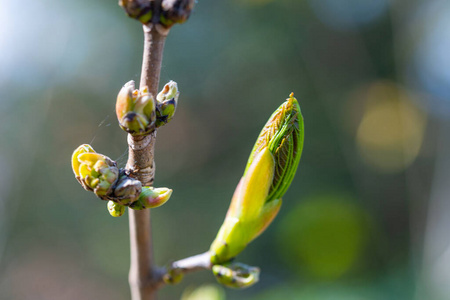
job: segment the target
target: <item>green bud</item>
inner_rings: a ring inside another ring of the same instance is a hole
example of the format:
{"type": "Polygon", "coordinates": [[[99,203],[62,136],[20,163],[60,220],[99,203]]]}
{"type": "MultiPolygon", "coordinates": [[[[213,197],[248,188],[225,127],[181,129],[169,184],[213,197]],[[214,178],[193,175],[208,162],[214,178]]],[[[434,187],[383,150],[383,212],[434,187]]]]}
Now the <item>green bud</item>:
{"type": "Polygon", "coordinates": [[[218,265],[213,265],[212,270],[218,282],[228,287],[238,289],[247,288],[259,281],[260,268],[250,266],[240,263],[228,263],[230,264],[218,265]]]}
{"type": "Polygon", "coordinates": [[[160,22],[164,27],[169,28],[176,23],[182,23],[186,21],[189,17],[194,5],[195,0],[162,0],[162,9],[160,17],[160,22]]]}
{"type": "Polygon", "coordinates": [[[119,4],[125,11],[129,17],[133,18],[138,20],[144,24],[150,23],[153,14],[154,6],[154,0],[119,0],[119,4]]]}
{"type": "Polygon", "coordinates": [[[108,200],[107,207],[109,212],[111,216],[115,217],[119,217],[123,215],[125,211],[125,206],[121,205],[110,200],[109,202],[108,200]]]}
{"type": "Polygon", "coordinates": [[[248,161],[244,174],[246,173],[258,153],[267,148],[272,154],[276,162],[273,181],[266,202],[281,198],[287,190],[291,183],[295,175],[300,160],[303,147],[304,133],[303,117],[302,117],[299,103],[292,92],[289,98],[273,113],[262,130],[255,144],[248,161]]]}
{"type": "Polygon", "coordinates": [[[112,190],[119,177],[119,171],[114,161],[104,155],[96,153],[91,146],[85,144],[77,148],[72,155],[72,167],[77,179],[84,188],[89,191],[93,191],[100,198],[106,197],[112,193],[112,190]]]}
{"type": "Polygon", "coordinates": [[[248,244],[263,232],[276,216],[280,208],[282,202],[281,198],[287,190],[294,177],[302,153],[304,135],[303,120],[298,102],[292,95],[273,113],[261,132],[250,155],[244,174],[235,190],[226,218],[210,248],[212,264],[221,264],[229,261],[242,251],[248,244]]]}
{"type": "Polygon", "coordinates": [[[167,188],[163,188],[143,187],[140,195],[137,201],[136,201],[130,205],[130,208],[137,210],[142,210],[148,208],[155,208],[160,206],[167,202],[172,194],[172,190],[167,188]]]}
{"type": "Polygon", "coordinates": [[[148,91],[147,86],[140,90],[135,89],[135,85],[134,81],[130,81],[123,86],[118,95],[116,103],[116,112],[120,127],[127,132],[133,135],[146,135],[152,132],[155,128],[156,114],[156,105],[153,96],[148,91]]]}
{"type": "Polygon", "coordinates": [[[156,120],[155,127],[159,127],[168,123],[172,119],[175,112],[178,101],[179,93],[177,83],[173,81],[168,82],[157,96],[156,120]]]}
{"type": "Polygon", "coordinates": [[[171,268],[169,267],[165,275],[164,273],[163,279],[166,284],[176,284],[180,282],[183,278],[184,276],[182,270],[178,268],[171,268]]]}
{"type": "Polygon", "coordinates": [[[167,100],[171,100],[171,99],[175,98],[176,102],[178,99],[179,93],[178,89],[177,84],[176,82],[171,80],[171,81],[166,84],[165,85],[161,91],[157,96],[157,98],[156,98],[158,102],[163,102],[167,100]]]}

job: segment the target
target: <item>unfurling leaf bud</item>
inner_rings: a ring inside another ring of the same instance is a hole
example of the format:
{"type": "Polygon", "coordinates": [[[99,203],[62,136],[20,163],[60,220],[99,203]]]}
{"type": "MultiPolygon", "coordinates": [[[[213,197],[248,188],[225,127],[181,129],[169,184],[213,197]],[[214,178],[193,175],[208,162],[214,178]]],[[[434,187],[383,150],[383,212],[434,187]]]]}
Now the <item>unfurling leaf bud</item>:
{"type": "Polygon", "coordinates": [[[84,188],[89,191],[93,191],[98,197],[103,197],[111,194],[113,187],[117,181],[119,176],[119,171],[114,161],[104,155],[96,153],[91,146],[84,144],[77,148],[72,155],[72,164],[73,170],[77,179],[84,188]]]}
{"type": "Polygon", "coordinates": [[[164,27],[169,28],[176,23],[182,23],[186,21],[189,17],[192,10],[194,6],[195,0],[162,0],[162,7],[160,19],[160,22],[164,27]]]}
{"type": "Polygon", "coordinates": [[[155,124],[157,128],[168,123],[172,119],[176,109],[178,101],[179,93],[177,83],[173,81],[166,84],[160,93],[156,97],[157,102],[156,113],[156,122],[155,124]]]}
{"type": "Polygon", "coordinates": [[[255,144],[248,161],[244,175],[250,167],[256,155],[268,147],[275,160],[275,169],[273,181],[266,202],[281,198],[287,190],[293,179],[297,169],[300,160],[303,147],[304,131],[303,119],[298,101],[292,92],[289,98],[273,113],[262,130],[255,144]]]}
{"type": "Polygon", "coordinates": [[[244,174],[235,190],[226,218],[210,248],[212,264],[222,264],[229,261],[242,251],[248,244],[265,230],[275,217],[280,208],[283,196],[293,179],[301,156],[304,136],[303,119],[299,105],[293,94],[272,114],[259,136],[249,158],[244,174]]]}
{"type": "Polygon", "coordinates": [[[78,155],[85,153],[95,153],[94,149],[89,145],[87,144],[82,144],[84,145],[80,145],[73,153],[72,158],[72,168],[74,173],[76,177],[80,175],[79,171],[80,165],[81,164],[78,159],[78,155]]]}
{"type": "Polygon", "coordinates": [[[138,20],[144,24],[146,24],[150,22],[152,18],[154,9],[154,0],[119,0],[119,4],[125,11],[129,17],[133,18],[138,20]]]}
{"type": "Polygon", "coordinates": [[[146,135],[152,132],[155,128],[156,112],[155,101],[152,95],[148,91],[147,86],[140,90],[135,89],[135,85],[134,81],[130,81],[123,86],[118,95],[116,103],[116,112],[120,127],[127,132],[133,135],[146,135]]]}
{"type": "Polygon", "coordinates": [[[109,202],[108,200],[107,207],[109,212],[111,216],[115,217],[119,217],[123,215],[125,211],[125,206],[121,205],[110,200],[109,202]]]}
{"type": "Polygon", "coordinates": [[[250,266],[240,263],[228,263],[230,264],[217,265],[213,265],[212,270],[218,282],[228,287],[237,289],[246,288],[258,282],[259,278],[260,270],[259,268],[250,266]]]}
{"type": "Polygon", "coordinates": [[[167,202],[172,194],[172,190],[167,188],[163,188],[143,187],[141,193],[139,197],[135,202],[130,205],[130,208],[137,210],[141,210],[149,208],[155,208],[161,206],[167,202]]]}

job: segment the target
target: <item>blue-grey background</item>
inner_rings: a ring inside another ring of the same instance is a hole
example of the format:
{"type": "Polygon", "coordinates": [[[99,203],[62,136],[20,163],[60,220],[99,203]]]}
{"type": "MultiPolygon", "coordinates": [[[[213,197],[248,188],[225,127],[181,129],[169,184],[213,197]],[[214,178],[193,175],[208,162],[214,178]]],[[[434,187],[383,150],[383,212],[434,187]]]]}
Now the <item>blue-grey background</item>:
{"type": "MultiPolygon", "coordinates": [[[[270,228],[238,257],[239,261],[262,267],[261,282],[245,291],[226,290],[227,299],[371,300],[450,299],[450,205],[449,201],[450,161],[450,2],[443,0],[257,0],[199,1],[188,23],[174,26],[167,40],[160,83],[176,80],[182,93],[174,120],[157,132],[155,185],[174,189],[170,202],[152,212],[155,257],[159,265],[207,250],[220,226],[255,139],[270,114],[292,91],[299,100],[305,120],[305,146],[300,166],[280,212],[270,228]]],[[[115,98],[122,85],[131,79],[139,81],[143,39],[140,25],[127,17],[115,1],[0,0],[0,292],[2,299],[128,299],[129,238],[127,217],[110,218],[105,203],[83,190],[75,180],[70,165],[71,152],[83,142],[124,165],[127,157],[126,134],[118,127],[114,111],[115,98]]],[[[216,281],[207,271],[188,275],[180,285],[162,288],[160,299],[179,299],[185,289],[216,281]]]]}

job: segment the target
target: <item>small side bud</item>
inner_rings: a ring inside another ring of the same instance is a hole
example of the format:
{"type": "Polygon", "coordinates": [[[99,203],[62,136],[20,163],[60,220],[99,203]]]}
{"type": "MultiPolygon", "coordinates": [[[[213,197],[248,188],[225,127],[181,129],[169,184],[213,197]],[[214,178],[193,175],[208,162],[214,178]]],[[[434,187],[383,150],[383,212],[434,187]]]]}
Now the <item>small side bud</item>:
{"type": "Polygon", "coordinates": [[[178,283],[182,280],[184,276],[182,272],[179,268],[173,268],[169,267],[167,273],[163,275],[163,279],[166,284],[171,284],[173,285],[178,283]]]}
{"type": "Polygon", "coordinates": [[[195,0],[162,0],[162,7],[160,19],[160,22],[164,27],[169,28],[176,23],[182,23],[186,21],[189,17],[194,6],[195,0]]]}
{"type": "Polygon", "coordinates": [[[119,4],[125,11],[129,17],[139,20],[141,23],[146,24],[150,22],[153,15],[154,7],[154,0],[119,0],[119,4]]]}
{"type": "Polygon", "coordinates": [[[230,264],[218,265],[214,265],[212,268],[213,273],[219,283],[230,288],[238,289],[247,288],[259,281],[260,268],[250,266],[240,263],[228,263],[230,264]]]}
{"type": "Polygon", "coordinates": [[[167,202],[172,194],[172,190],[167,188],[163,188],[143,187],[140,195],[137,201],[136,201],[130,205],[130,208],[137,210],[142,210],[148,208],[155,208],[160,206],[167,202]]]}
{"type": "Polygon", "coordinates": [[[108,201],[107,206],[109,212],[111,216],[115,217],[119,217],[123,215],[125,211],[125,206],[119,204],[112,201],[108,201]]]}
{"type": "Polygon", "coordinates": [[[156,109],[156,121],[155,126],[159,127],[168,123],[173,117],[177,106],[179,95],[178,87],[176,81],[171,81],[165,85],[161,92],[157,95],[156,99],[158,103],[156,109]]]}
{"type": "Polygon", "coordinates": [[[170,100],[174,98],[177,100],[179,95],[178,87],[176,82],[171,80],[166,84],[165,85],[161,91],[157,96],[157,98],[156,98],[158,102],[163,102],[167,100],[170,100]]]}
{"type": "Polygon", "coordinates": [[[156,113],[156,104],[152,95],[148,91],[147,86],[140,90],[135,89],[135,81],[130,81],[123,86],[118,95],[116,103],[116,112],[120,127],[127,132],[133,135],[146,135],[150,133],[155,129],[156,113]]]}

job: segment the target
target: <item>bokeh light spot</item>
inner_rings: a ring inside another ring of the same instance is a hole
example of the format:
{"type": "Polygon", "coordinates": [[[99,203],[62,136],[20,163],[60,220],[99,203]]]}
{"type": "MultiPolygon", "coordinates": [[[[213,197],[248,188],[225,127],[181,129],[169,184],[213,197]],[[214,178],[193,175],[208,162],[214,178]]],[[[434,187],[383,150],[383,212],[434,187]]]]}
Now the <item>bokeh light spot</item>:
{"type": "Polygon", "coordinates": [[[364,211],[355,204],[350,197],[337,194],[326,194],[315,196],[300,204],[285,217],[281,224],[279,236],[283,257],[289,264],[307,275],[321,279],[328,280],[336,279],[344,275],[356,264],[364,249],[368,234],[367,217],[364,211]]]}
{"type": "Polygon", "coordinates": [[[425,114],[415,107],[408,97],[407,93],[393,83],[387,82],[380,82],[372,85],[369,89],[367,95],[365,111],[362,119],[357,130],[356,139],[357,147],[360,154],[364,161],[368,165],[381,172],[391,173],[401,171],[407,168],[418,156],[423,140],[426,123],[426,118],[425,114]]]}
{"type": "Polygon", "coordinates": [[[203,285],[195,289],[191,288],[186,289],[181,298],[181,300],[226,300],[225,293],[222,287],[218,285],[208,284],[207,285],[203,285]]]}

